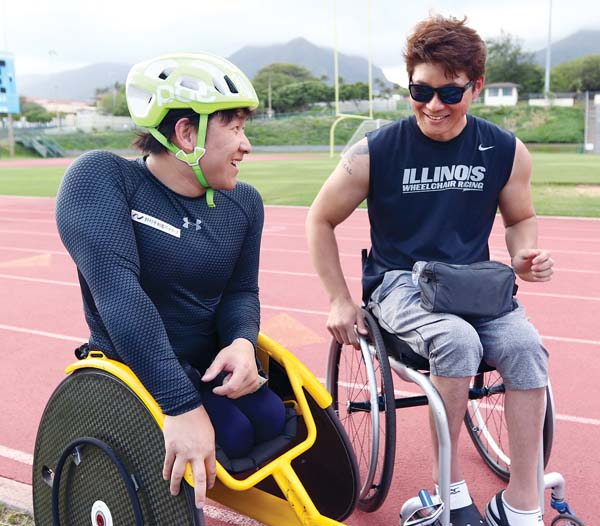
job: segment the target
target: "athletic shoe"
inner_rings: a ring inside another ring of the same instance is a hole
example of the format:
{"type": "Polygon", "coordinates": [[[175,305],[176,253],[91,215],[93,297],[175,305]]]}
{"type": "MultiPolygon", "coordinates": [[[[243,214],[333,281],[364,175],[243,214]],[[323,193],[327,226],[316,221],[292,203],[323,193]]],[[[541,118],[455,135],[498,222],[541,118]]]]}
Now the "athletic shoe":
{"type": "Polygon", "coordinates": [[[450,510],[450,521],[453,526],[480,526],[485,525],[484,519],[474,503],[473,503],[468,506],[456,509],[450,510]]]}
{"type": "Polygon", "coordinates": [[[498,511],[498,516],[493,512],[491,505],[491,501],[487,504],[485,512],[487,523],[488,521],[488,526],[510,526],[505,512],[504,507],[502,500],[502,496],[504,489],[496,494],[495,498],[496,502],[496,507],[498,511]]]}

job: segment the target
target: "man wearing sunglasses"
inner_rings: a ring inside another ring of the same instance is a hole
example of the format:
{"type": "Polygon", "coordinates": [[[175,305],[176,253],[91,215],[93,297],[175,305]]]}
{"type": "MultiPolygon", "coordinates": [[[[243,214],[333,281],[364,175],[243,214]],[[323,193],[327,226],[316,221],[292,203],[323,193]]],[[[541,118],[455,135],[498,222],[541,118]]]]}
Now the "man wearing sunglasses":
{"type": "MultiPolygon", "coordinates": [[[[370,133],[346,153],[317,196],[307,217],[307,232],[312,260],[331,300],[327,327],[338,342],[359,347],[356,332],[367,333],[359,306],[354,303],[342,272],[334,230],[367,198],[372,246],[363,270],[363,298],[386,330],[398,334],[419,354],[429,359],[432,381],[443,398],[448,415],[452,447],[450,518],[453,526],[480,525],[484,520],[472,501],[458,461],[457,446],[468,397],[469,384],[482,359],[499,370],[506,386],[505,409],[511,456],[511,477],[507,489],[490,500],[485,513],[490,526],[539,526],[542,522],[537,485],[537,464],[543,419],[548,354],[520,304],[510,313],[494,318],[465,318],[452,314],[428,312],[421,307],[419,287],[412,282],[411,269],[416,261],[440,261],[459,265],[489,260],[488,240],[498,208],[504,222],[506,243],[514,271],[523,281],[542,282],[551,280],[553,262],[548,252],[537,248],[537,223],[530,192],[531,158],[525,146],[509,132],[467,113],[484,86],[486,50],[483,40],[462,20],[434,16],[418,24],[407,42],[405,54],[413,115],[370,133]]],[[[437,482],[437,462],[435,458],[432,478],[437,482]]]]}

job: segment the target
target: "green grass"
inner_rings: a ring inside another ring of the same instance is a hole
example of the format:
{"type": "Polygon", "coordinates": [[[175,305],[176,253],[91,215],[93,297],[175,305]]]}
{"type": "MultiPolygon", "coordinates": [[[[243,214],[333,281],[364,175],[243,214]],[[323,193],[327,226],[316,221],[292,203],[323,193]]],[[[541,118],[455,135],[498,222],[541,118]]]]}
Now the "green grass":
{"type": "Polygon", "coordinates": [[[0,166],[0,194],[9,195],[32,196],[55,196],[61,179],[64,173],[64,167],[48,167],[44,166],[30,167],[4,167],[0,166]]]}
{"type": "MultiPolygon", "coordinates": [[[[558,153],[533,153],[533,174],[532,185],[536,212],[541,215],[555,215],[600,217],[600,156],[558,153]]],[[[315,159],[280,161],[258,161],[242,163],[240,179],[248,182],[259,189],[266,204],[299,205],[309,205],[325,180],[334,168],[339,157],[331,158],[326,154],[319,154],[315,159]]],[[[0,167],[0,195],[55,196],[63,171],[63,167],[34,167],[20,168],[0,167]]]]}
{"type": "Polygon", "coordinates": [[[333,159],[324,153],[319,159],[282,161],[256,162],[243,164],[241,169],[240,178],[258,188],[266,204],[295,205],[310,205],[323,182],[335,167],[339,159],[337,155],[333,159]]]}
{"type": "Polygon", "coordinates": [[[534,163],[534,169],[532,181],[534,203],[537,213],[545,215],[596,217],[600,217],[600,156],[573,154],[562,154],[538,153],[532,155],[534,163]]]}
{"type": "Polygon", "coordinates": [[[20,512],[10,508],[0,502],[0,526],[34,526],[34,522],[32,517],[28,514],[20,512]]]}

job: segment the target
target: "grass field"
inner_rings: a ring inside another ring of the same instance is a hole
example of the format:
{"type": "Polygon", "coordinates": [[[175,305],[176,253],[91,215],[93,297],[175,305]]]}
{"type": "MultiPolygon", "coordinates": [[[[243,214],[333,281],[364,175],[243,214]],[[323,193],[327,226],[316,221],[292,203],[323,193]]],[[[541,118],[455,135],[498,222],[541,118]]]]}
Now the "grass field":
{"type": "MultiPolygon", "coordinates": [[[[532,181],[535,207],[539,215],[554,215],[600,217],[600,156],[558,153],[533,153],[533,177],[532,181]]],[[[321,154],[316,159],[263,161],[247,162],[242,164],[240,178],[257,187],[261,193],[266,204],[295,205],[309,205],[323,182],[335,166],[338,158],[331,159],[327,154],[321,154]]],[[[55,196],[63,171],[63,167],[7,167],[0,165],[0,195],[55,196]]]]}
{"type": "Polygon", "coordinates": [[[8,507],[1,503],[0,504],[0,526],[34,526],[34,522],[32,517],[28,514],[17,511],[8,507]]]}

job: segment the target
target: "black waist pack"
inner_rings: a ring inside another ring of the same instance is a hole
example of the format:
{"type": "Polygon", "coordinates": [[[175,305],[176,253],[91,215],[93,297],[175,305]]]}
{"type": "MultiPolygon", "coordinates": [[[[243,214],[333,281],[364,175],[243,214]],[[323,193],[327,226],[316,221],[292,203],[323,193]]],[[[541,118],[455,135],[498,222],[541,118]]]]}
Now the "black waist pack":
{"type": "Polygon", "coordinates": [[[431,312],[450,313],[470,317],[495,317],[508,313],[516,307],[516,303],[513,298],[517,291],[515,273],[511,267],[497,261],[486,261],[465,265],[455,265],[438,262],[429,262],[424,265],[419,276],[419,284],[421,291],[421,306],[426,310],[431,312]]]}

